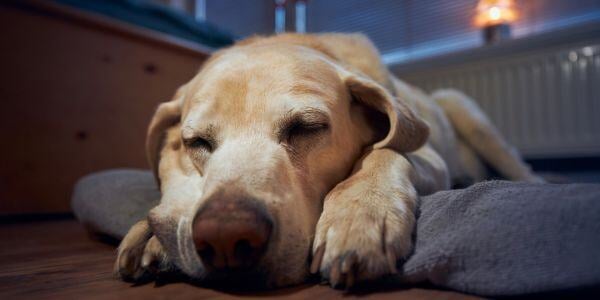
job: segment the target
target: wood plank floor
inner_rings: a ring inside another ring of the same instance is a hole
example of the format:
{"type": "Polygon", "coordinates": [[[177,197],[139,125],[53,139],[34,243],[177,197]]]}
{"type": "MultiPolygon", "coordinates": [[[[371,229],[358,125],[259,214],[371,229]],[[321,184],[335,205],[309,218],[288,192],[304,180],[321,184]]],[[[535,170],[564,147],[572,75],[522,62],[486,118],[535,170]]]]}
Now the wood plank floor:
{"type": "Polygon", "coordinates": [[[199,298],[216,299],[245,298],[273,298],[306,299],[347,298],[358,297],[366,299],[462,299],[470,296],[453,292],[418,288],[412,288],[354,293],[334,290],[326,286],[316,285],[308,285],[271,291],[247,293],[219,291],[181,282],[174,282],[160,285],[152,283],[137,286],[117,280],[111,273],[113,262],[115,258],[115,247],[90,238],[81,225],[74,220],[56,220],[35,222],[6,224],[0,225],[0,299],[38,299],[43,298],[66,299],[96,298],[107,299],[139,299],[199,298]]]}

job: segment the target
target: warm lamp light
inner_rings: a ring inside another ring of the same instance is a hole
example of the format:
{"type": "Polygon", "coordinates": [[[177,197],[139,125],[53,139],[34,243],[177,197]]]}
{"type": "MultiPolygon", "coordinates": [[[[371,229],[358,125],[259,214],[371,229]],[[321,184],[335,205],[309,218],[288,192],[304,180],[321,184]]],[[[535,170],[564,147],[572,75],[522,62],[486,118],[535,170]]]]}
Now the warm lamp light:
{"type": "Polygon", "coordinates": [[[517,14],[513,0],[480,0],[476,8],[477,12],[475,19],[475,25],[483,28],[484,39],[489,44],[502,40],[510,38],[510,30],[509,23],[515,21],[517,18],[517,14]]]}
{"type": "Polygon", "coordinates": [[[475,20],[475,24],[479,27],[483,27],[501,24],[509,23],[515,21],[517,17],[516,11],[514,7],[514,0],[480,0],[478,4],[476,9],[477,13],[475,20]]]}

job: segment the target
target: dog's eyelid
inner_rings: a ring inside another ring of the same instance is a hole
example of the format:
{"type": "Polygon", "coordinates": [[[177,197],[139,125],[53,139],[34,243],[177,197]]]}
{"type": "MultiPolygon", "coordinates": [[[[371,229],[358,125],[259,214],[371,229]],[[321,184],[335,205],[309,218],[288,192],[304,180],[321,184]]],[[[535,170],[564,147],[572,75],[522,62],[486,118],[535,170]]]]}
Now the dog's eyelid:
{"type": "Polygon", "coordinates": [[[302,110],[301,111],[293,110],[288,111],[284,117],[278,123],[277,130],[277,134],[280,143],[286,141],[295,136],[301,136],[315,134],[329,129],[330,125],[330,119],[327,113],[321,109],[309,107],[302,110]]]}
{"type": "Polygon", "coordinates": [[[182,141],[188,140],[193,138],[196,134],[195,130],[187,126],[181,129],[181,137],[182,141]]]}
{"type": "Polygon", "coordinates": [[[309,123],[328,123],[329,121],[329,117],[327,113],[318,109],[309,109],[300,114],[302,120],[306,121],[309,123]]]}
{"type": "Polygon", "coordinates": [[[290,123],[289,127],[301,127],[307,129],[325,129],[329,127],[329,122],[321,121],[316,121],[310,120],[312,121],[303,120],[299,120],[294,122],[290,123]]]}
{"type": "Polygon", "coordinates": [[[281,130],[280,137],[280,141],[289,141],[293,138],[312,135],[320,133],[325,131],[329,129],[329,122],[322,121],[310,120],[295,119],[287,123],[288,124],[281,130]]]}
{"type": "Polygon", "coordinates": [[[287,122],[283,122],[289,124],[295,123],[297,124],[310,126],[313,125],[329,125],[329,117],[326,112],[316,108],[309,108],[297,113],[293,113],[287,118],[287,122]]]}
{"type": "Polygon", "coordinates": [[[186,126],[182,128],[181,135],[181,139],[183,144],[188,148],[202,148],[212,152],[216,147],[217,142],[215,138],[215,134],[216,128],[214,124],[210,124],[202,130],[196,129],[190,126],[186,126]]]}
{"type": "Polygon", "coordinates": [[[208,151],[211,152],[214,150],[215,144],[214,140],[211,138],[212,137],[195,135],[190,137],[184,138],[182,135],[182,140],[184,145],[189,149],[203,149],[208,151]]]}

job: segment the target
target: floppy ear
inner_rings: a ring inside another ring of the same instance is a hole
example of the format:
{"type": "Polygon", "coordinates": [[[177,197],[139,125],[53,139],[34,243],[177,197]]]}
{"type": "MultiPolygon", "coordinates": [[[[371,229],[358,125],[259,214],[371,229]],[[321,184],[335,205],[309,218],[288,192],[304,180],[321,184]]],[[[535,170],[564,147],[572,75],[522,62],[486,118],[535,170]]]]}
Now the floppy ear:
{"type": "Polygon", "coordinates": [[[146,155],[151,168],[157,181],[159,181],[158,172],[158,168],[160,157],[160,153],[164,142],[166,130],[180,122],[185,85],[179,88],[171,101],[160,104],[157,109],[151,121],[147,131],[146,142],[146,155]]]}
{"type": "Polygon", "coordinates": [[[389,148],[401,152],[411,152],[416,150],[425,144],[429,135],[429,126],[419,117],[400,99],[396,99],[384,88],[374,81],[364,76],[345,71],[342,76],[344,82],[352,96],[354,100],[386,115],[388,119],[388,131],[384,138],[373,145],[374,149],[385,148],[389,148]]]}

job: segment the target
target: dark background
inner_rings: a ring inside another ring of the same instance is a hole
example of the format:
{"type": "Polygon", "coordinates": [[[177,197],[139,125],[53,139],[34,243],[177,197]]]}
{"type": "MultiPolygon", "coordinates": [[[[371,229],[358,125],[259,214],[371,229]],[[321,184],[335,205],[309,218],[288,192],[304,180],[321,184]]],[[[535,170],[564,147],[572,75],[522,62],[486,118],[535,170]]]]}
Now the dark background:
{"type": "MultiPolygon", "coordinates": [[[[71,191],[76,180],[89,173],[112,168],[147,168],[144,145],[146,127],[157,104],[169,99],[177,87],[191,78],[212,51],[251,34],[272,34],[274,29],[274,0],[143,1],[122,0],[3,1],[0,5],[0,98],[2,105],[0,112],[0,216],[69,213],[71,191]]],[[[481,28],[473,24],[478,0],[403,0],[308,0],[306,10],[306,28],[308,32],[364,32],[380,48],[384,61],[397,76],[429,92],[442,87],[456,87],[474,97],[506,137],[538,171],[548,173],[563,182],[600,182],[600,0],[526,0],[514,2],[519,18],[510,24],[511,37],[495,44],[485,44],[481,28]]],[[[288,32],[294,30],[294,0],[285,3],[288,32]]]]}

